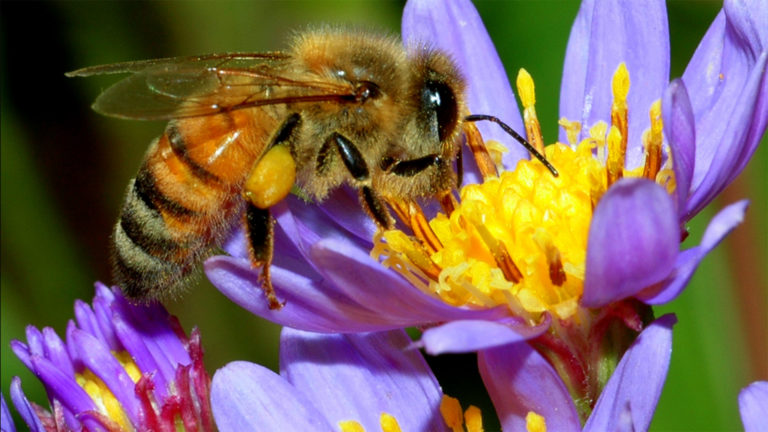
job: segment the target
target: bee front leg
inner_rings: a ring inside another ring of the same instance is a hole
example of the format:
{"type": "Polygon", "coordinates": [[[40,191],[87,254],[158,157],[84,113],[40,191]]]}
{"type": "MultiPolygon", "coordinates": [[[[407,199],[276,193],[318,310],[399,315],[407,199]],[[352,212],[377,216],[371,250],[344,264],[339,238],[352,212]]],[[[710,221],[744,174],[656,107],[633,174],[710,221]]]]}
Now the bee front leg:
{"type": "Polygon", "coordinates": [[[370,174],[369,169],[362,155],[355,145],[349,139],[338,133],[333,133],[327,141],[330,145],[335,146],[345,166],[354,179],[364,184],[360,189],[360,202],[366,212],[377,224],[381,229],[389,229],[394,226],[394,222],[385,205],[381,198],[370,186],[370,174]]]}
{"type": "Polygon", "coordinates": [[[432,166],[439,166],[442,162],[442,158],[436,154],[431,154],[419,158],[407,160],[398,160],[394,162],[388,167],[387,171],[393,174],[403,177],[411,177],[423,171],[432,166]]]}
{"type": "Polygon", "coordinates": [[[274,221],[271,216],[269,210],[257,207],[250,202],[247,202],[245,217],[245,225],[249,242],[249,249],[251,261],[254,267],[261,267],[262,271],[260,277],[261,286],[268,300],[270,309],[279,309],[285,304],[278,300],[271,282],[270,273],[270,266],[273,258],[274,236],[274,221]]]}

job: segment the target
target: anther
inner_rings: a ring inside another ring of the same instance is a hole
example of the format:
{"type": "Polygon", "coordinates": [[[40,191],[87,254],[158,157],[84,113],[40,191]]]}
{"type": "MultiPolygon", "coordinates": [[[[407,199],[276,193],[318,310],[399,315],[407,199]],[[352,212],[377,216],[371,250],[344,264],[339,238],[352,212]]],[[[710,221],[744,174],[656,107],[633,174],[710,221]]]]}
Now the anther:
{"type": "Polygon", "coordinates": [[[507,250],[503,242],[497,240],[482,223],[474,223],[473,225],[493,256],[499,269],[501,270],[506,280],[516,284],[523,280],[523,276],[519,269],[514,262],[511,256],[507,250]]]}
{"type": "Polygon", "coordinates": [[[458,203],[451,190],[446,190],[439,194],[438,200],[445,215],[449,217],[454,212],[456,207],[458,203]]]}
{"type": "Polygon", "coordinates": [[[624,159],[621,149],[623,138],[618,128],[612,125],[608,133],[607,143],[608,153],[606,163],[607,186],[609,187],[623,177],[624,159]]]}
{"type": "MultiPolygon", "coordinates": [[[[613,76],[612,83],[613,102],[611,109],[611,126],[617,128],[621,138],[620,145],[614,149],[609,146],[609,152],[614,152],[614,155],[609,154],[609,159],[613,159],[623,167],[625,163],[628,138],[628,118],[627,97],[630,85],[629,75],[625,63],[621,62],[613,76]]],[[[623,174],[619,174],[619,179],[623,174]]]]}
{"type": "Polygon", "coordinates": [[[478,129],[473,123],[465,122],[463,127],[464,129],[467,144],[472,152],[479,170],[483,178],[495,177],[499,175],[495,164],[486,147],[485,147],[483,139],[478,129]]]}
{"type": "Polygon", "coordinates": [[[555,245],[550,235],[544,230],[538,228],[532,237],[545,256],[548,264],[550,281],[556,286],[562,286],[566,280],[566,274],[562,262],[560,250],[555,245]]]}
{"type": "Polygon", "coordinates": [[[577,121],[571,121],[563,117],[557,123],[565,130],[568,142],[569,145],[574,149],[578,144],[578,137],[581,130],[581,123],[577,121]]]}
{"type": "Polygon", "coordinates": [[[517,77],[516,83],[523,108],[523,116],[528,140],[539,153],[544,153],[544,143],[540,124],[535,109],[535,89],[533,80],[531,76],[526,70],[521,68],[517,77]]]}
{"type": "Polygon", "coordinates": [[[651,125],[650,132],[644,136],[645,152],[645,161],[643,175],[644,177],[654,181],[661,167],[662,149],[662,131],[663,125],[661,109],[661,101],[657,100],[651,105],[650,114],[651,125]]]}

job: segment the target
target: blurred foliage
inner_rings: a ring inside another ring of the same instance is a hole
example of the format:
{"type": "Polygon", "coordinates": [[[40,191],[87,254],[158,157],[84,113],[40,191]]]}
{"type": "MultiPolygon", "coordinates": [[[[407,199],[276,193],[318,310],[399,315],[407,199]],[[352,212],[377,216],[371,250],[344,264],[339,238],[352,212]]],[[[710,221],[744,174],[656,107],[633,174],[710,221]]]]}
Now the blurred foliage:
{"type": "MultiPolygon", "coordinates": [[[[11,377],[20,375],[30,399],[40,402],[46,400],[41,388],[7,347],[12,338],[24,339],[24,325],[51,326],[62,335],[76,299],[91,299],[93,280],[109,281],[107,257],[109,234],[121,204],[126,182],[134,174],[148,142],[162,131],[161,123],[123,121],[101,117],[89,110],[90,101],[115,78],[65,79],[63,72],[85,66],[135,59],[231,51],[261,51],[279,49],[294,30],[321,23],[335,23],[398,33],[402,1],[289,1],[101,2],[97,1],[13,2],[2,2],[2,51],[0,80],[2,84],[1,191],[2,272],[0,276],[2,391],[7,396],[11,377]]],[[[686,293],[657,312],[678,314],[671,370],[652,429],[656,430],[716,430],[740,428],[736,398],[738,390],[755,379],[768,379],[765,356],[766,317],[744,312],[756,302],[765,312],[768,202],[765,189],[768,155],[764,144],[747,170],[725,196],[690,224],[691,237],[685,246],[695,245],[712,215],[726,204],[748,196],[753,200],[745,224],[703,262],[686,293]]],[[[558,97],[563,56],[570,26],[579,4],[573,1],[494,2],[476,4],[511,76],[524,66],[536,79],[539,116],[547,139],[556,136],[558,97]]],[[[253,316],[228,301],[205,280],[168,306],[186,328],[200,326],[210,372],[235,359],[248,359],[277,369],[278,327],[253,316]]],[[[673,55],[671,76],[679,76],[720,5],[712,2],[676,1],[668,4],[673,55]]],[[[467,376],[477,377],[472,356],[443,357],[432,361],[445,388],[452,393],[463,392],[467,376]]],[[[462,402],[483,404],[487,420],[493,411],[477,385],[462,402]]]]}

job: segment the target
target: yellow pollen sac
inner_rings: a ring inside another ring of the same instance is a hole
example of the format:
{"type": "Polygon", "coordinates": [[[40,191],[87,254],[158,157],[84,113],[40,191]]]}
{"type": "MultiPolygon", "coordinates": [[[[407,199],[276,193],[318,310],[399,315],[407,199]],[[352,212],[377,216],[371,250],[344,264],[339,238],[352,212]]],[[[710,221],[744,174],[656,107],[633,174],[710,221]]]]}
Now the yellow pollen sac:
{"type": "Polygon", "coordinates": [[[462,413],[461,405],[458,399],[445,395],[443,395],[440,405],[440,411],[447,426],[454,432],[483,432],[482,419],[481,410],[475,406],[468,407],[466,411],[462,413]]]}
{"type": "MultiPolygon", "coordinates": [[[[402,431],[395,417],[387,413],[381,413],[380,420],[381,432],[402,432],[402,431]]],[[[364,427],[359,422],[352,420],[347,420],[338,422],[341,432],[366,432],[364,427]]]]}
{"type": "Polygon", "coordinates": [[[382,413],[380,417],[380,424],[383,432],[401,432],[401,429],[395,417],[391,415],[386,413],[382,413]]]}
{"type": "Polygon", "coordinates": [[[535,109],[535,89],[533,80],[529,73],[524,69],[520,69],[516,82],[522,105],[523,105],[523,116],[526,129],[527,139],[539,153],[544,153],[544,143],[540,124],[535,109]]]}
{"type": "Polygon", "coordinates": [[[268,150],[258,162],[244,185],[244,196],[255,206],[262,209],[266,209],[276,204],[288,195],[295,182],[296,170],[295,162],[287,146],[277,145],[268,150]]]}
{"type": "Polygon", "coordinates": [[[607,171],[607,177],[608,185],[610,186],[624,176],[624,153],[621,149],[624,138],[618,128],[612,125],[608,133],[608,154],[606,163],[607,171]]]}
{"type": "Polygon", "coordinates": [[[340,420],[339,425],[341,432],[366,432],[362,425],[358,422],[353,420],[346,420],[341,422],[340,420]]]}
{"type": "Polygon", "coordinates": [[[578,137],[581,130],[581,123],[577,121],[571,121],[563,117],[557,122],[566,132],[568,143],[571,147],[576,147],[578,143],[578,137]]]}
{"type": "Polygon", "coordinates": [[[546,422],[544,417],[532,411],[529,411],[526,416],[526,428],[527,432],[547,432],[546,422]]]}
{"type": "Polygon", "coordinates": [[[643,177],[650,179],[655,181],[658,173],[661,167],[662,149],[662,133],[663,125],[661,109],[661,101],[657,100],[652,105],[650,111],[651,128],[649,132],[644,135],[645,161],[643,173],[643,177]]]}
{"type": "Polygon", "coordinates": [[[611,147],[610,136],[609,137],[609,160],[613,160],[614,169],[609,166],[609,171],[618,176],[608,183],[611,184],[623,176],[623,170],[625,165],[628,135],[628,117],[627,96],[629,91],[630,83],[629,74],[625,63],[621,62],[613,76],[612,83],[613,102],[611,109],[611,127],[617,129],[621,138],[617,143],[618,146],[611,147]]]}

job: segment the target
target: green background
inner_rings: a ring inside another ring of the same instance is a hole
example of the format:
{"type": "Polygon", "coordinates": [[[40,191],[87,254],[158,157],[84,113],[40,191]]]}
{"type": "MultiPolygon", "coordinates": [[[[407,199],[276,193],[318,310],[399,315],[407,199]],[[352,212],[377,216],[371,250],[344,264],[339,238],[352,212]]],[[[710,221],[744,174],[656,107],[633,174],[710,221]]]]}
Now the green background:
{"type": "MultiPolygon", "coordinates": [[[[301,1],[263,2],[2,2],[2,72],[1,201],[2,269],[0,276],[2,391],[7,398],[11,376],[20,375],[29,398],[42,404],[46,399],[40,386],[7,346],[12,338],[24,339],[25,325],[51,326],[62,335],[75,299],[91,299],[93,280],[108,280],[108,238],[122,201],[125,184],[132,177],[150,140],[162,132],[163,123],[123,121],[102,117],[89,110],[90,103],[114,78],[65,79],[63,72],[83,66],[147,58],[231,51],[262,51],[282,48],[291,31],[316,23],[341,23],[399,33],[402,2],[301,1]]],[[[768,379],[767,285],[766,268],[768,248],[766,178],[768,155],[764,144],[747,169],[729,189],[690,224],[691,237],[683,246],[696,245],[709,219],[726,204],[748,196],[752,201],[746,222],[703,262],[687,290],[677,299],[656,313],[675,312],[678,316],[670,371],[652,430],[740,430],[736,397],[740,388],[757,379],[768,379]]],[[[570,1],[506,2],[477,2],[478,9],[512,78],[522,66],[532,74],[537,86],[537,109],[547,141],[556,136],[558,97],[565,45],[579,3],[570,1]]],[[[278,327],[253,316],[228,301],[205,280],[179,300],[168,305],[188,330],[197,325],[202,331],[209,372],[234,359],[245,359],[277,368],[278,327]]],[[[673,77],[681,75],[686,63],[720,6],[717,2],[670,2],[669,7],[673,77]]],[[[477,387],[464,387],[476,373],[472,355],[430,359],[447,393],[462,397],[462,402],[483,404],[487,430],[494,430],[493,412],[477,387]]]]}

